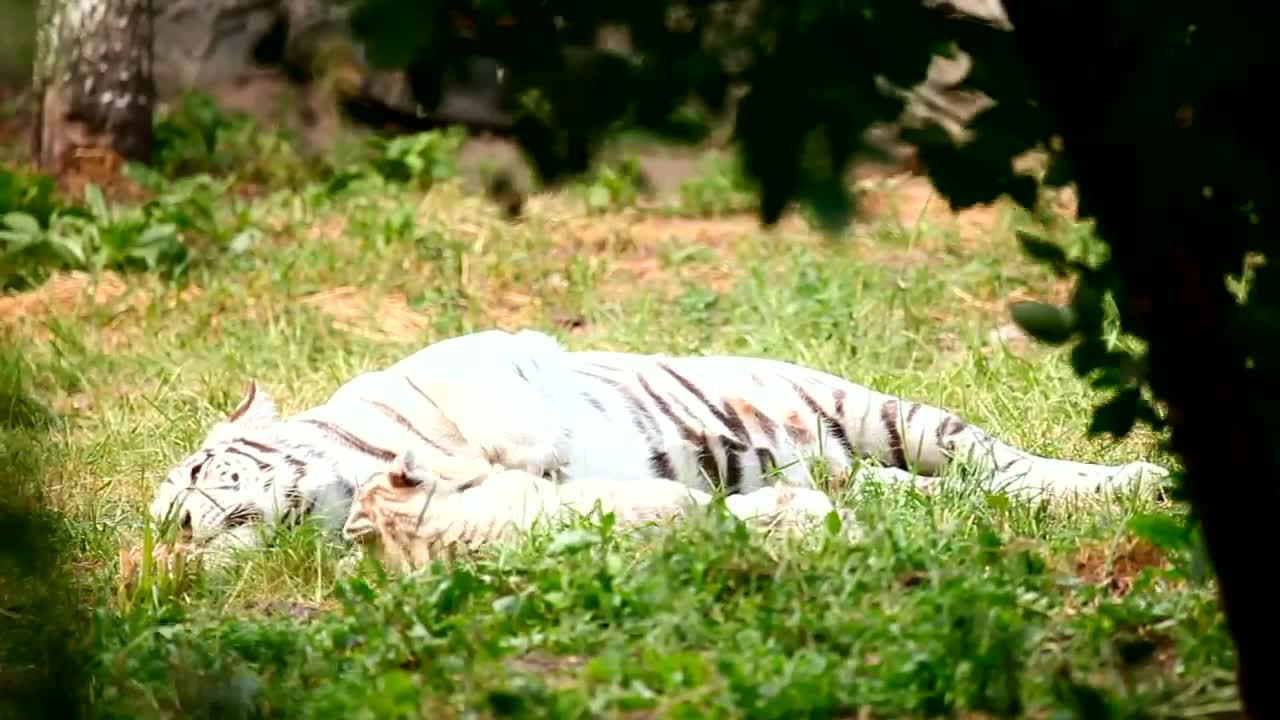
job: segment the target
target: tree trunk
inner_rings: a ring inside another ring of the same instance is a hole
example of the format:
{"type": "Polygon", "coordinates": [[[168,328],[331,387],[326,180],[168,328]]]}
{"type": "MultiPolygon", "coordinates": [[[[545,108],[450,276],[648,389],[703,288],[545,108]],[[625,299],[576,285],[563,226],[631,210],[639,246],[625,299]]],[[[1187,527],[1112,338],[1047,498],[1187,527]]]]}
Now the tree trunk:
{"type": "Polygon", "coordinates": [[[32,159],[41,170],[56,175],[79,164],[83,156],[112,152],[127,161],[149,162],[152,142],[152,117],[155,95],[151,64],[153,35],[152,0],[40,0],[34,82],[38,100],[32,138],[32,159]]]}
{"type": "MultiPolygon", "coordinates": [[[[1082,214],[1094,217],[1124,286],[1120,301],[1127,324],[1149,343],[1150,383],[1155,396],[1167,403],[1172,449],[1182,458],[1192,512],[1200,522],[1210,560],[1216,572],[1219,597],[1237,651],[1238,687],[1247,718],[1280,718],[1280,700],[1270,668],[1280,641],[1280,621],[1267,573],[1258,569],[1280,553],[1280,525],[1274,520],[1280,502],[1280,462],[1275,443],[1276,422],[1264,368],[1250,370],[1232,322],[1239,311],[1224,282],[1223,255],[1216,243],[1232,243],[1240,229],[1234,218],[1209,206],[1201,192],[1208,181],[1194,162],[1207,139],[1187,133],[1178,113],[1181,102],[1219,100],[1196,110],[1220,118],[1231,108],[1203,89],[1196,95],[1183,90],[1184,78],[1108,34],[1106,4],[1009,0],[1005,3],[1020,49],[1056,118],[1079,194],[1082,214]],[[1086,53],[1063,52],[1063,38],[1071,38],[1072,47],[1096,48],[1086,53]]],[[[1222,93],[1232,80],[1221,67],[1210,88],[1222,93]]]]}

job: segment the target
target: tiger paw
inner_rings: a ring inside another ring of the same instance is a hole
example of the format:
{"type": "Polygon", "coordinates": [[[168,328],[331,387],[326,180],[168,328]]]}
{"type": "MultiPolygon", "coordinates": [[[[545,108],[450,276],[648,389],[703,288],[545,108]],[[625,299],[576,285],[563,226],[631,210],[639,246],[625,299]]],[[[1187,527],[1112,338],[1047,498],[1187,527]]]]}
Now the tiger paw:
{"type": "Polygon", "coordinates": [[[1107,488],[1139,489],[1144,495],[1150,495],[1162,500],[1167,493],[1170,472],[1164,468],[1147,462],[1136,461],[1119,466],[1118,470],[1111,476],[1106,483],[1107,488]]]}
{"type": "Polygon", "coordinates": [[[135,587],[145,580],[160,577],[180,578],[186,575],[203,560],[203,553],[200,548],[190,544],[180,542],[172,544],[157,543],[153,545],[149,564],[144,563],[145,553],[143,544],[119,551],[119,582],[122,587],[135,587]]]}

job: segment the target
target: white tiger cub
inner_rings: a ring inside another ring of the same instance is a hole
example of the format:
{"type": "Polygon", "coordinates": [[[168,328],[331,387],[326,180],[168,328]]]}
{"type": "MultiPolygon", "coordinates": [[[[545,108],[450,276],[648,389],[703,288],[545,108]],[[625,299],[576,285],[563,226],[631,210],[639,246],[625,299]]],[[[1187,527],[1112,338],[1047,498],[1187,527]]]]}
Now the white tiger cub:
{"type": "MultiPolygon", "coordinates": [[[[406,448],[386,472],[377,473],[355,492],[351,510],[343,529],[344,537],[376,556],[386,567],[409,570],[441,557],[452,557],[510,539],[538,524],[599,510],[613,514],[617,527],[629,527],[682,514],[711,502],[711,494],[664,478],[621,481],[605,478],[580,478],[557,483],[522,470],[506,470],[482,463],[471,466],[471,479],[459,484],[456,463],[453,481],[443,478],[429,454],[406,448]]],[[[826,494],[817,490],[784,486],[766,488],[725,498],[729,513],[762,527],[804,529],[803,520],[819,520],[836,509],[826,494]]]]}
{"type": "Polygon", "coordinates": [[[229,419],[215,425],[199,448],[168,472],[149,509],[158,520],[174,517],[191,541],[209,548],[259,540],[259,531],[318,515],[335,532],[345,525],[355,490],[374,474],[386,471],[405,449],[420,451],[444,482],[473,482],[475,468],[517,469],[556,480],[598,477],[642,481],[658,476],[701,491],[717,487],[730,496],[781,482],[798,487],[815,487],[810,462],[821,458],[835,479],[869,475],[890,482],[915,482],[938,474],[956,460],[975,467],[985,489],[1023,494],[1088,492],[1166,477],[1164,469],[1142,462],[1113,466],[1041,457],[999,441],[946,410],[884,394],[838,377],[777,360],[730,356],[676,357],[608,352],[568,352],[543,332],[494,330],[460,336],[432,344],[387,368],[362,374],[340,386],[324,404],[278,419],[272,401],[255,382],[229,419]],[[886,467],[862,467],[865,458],[886,467]]]}

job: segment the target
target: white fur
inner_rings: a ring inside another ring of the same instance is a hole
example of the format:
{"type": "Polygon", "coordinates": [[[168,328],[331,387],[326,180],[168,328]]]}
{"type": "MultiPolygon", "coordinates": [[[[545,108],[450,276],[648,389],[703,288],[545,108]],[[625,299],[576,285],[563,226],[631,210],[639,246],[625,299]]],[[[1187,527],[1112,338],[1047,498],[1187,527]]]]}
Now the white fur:
{"type": "MultiPolygon", "coordinates": [[[[477,484],[460,489],[443,479],[412,450],[406,450],[388,472],[377,475],[356,492],[351,513],[343,529],[345,538],[374,549],[386,564],[397,566],[417,566],[442,555],[452,556],[511,539],[537,525],[595,512],[612,513],[617,526],[624,528],[685,514],[692,509],[709,504],[712,495],[663,478],[621,481],[608,478],[585,478],[556,483],[520,470],[498,470],[477,484]],[[403,517],[415,518],[390,524],[377,521],[379,498],[375,490],[395,497],[394,509],[403,517]],[[394,472],[413,486],[397,487],[388,479],[394,472]],[[399,533],[398,541],[388,536],[389,532],[399,533]]],[[[805,521],[823,518],[835,509],[828,497],[818,490],[782,486],[765,488],[725,498],[728,512],[764,528],[801,529],[805,521]]]]}
{"type": "MultiPolygon", "coordinates": [[[[720,408],[731,402],[765,411],[780,428],[803,391],[843,413],[851,453],[886,462],[893,458],[890,430],[880,419],[887,403],[895,403],[902,454],[924,475],[935,475],[955,457],[977,466],[987,488],[1022,494],[1065,494],[1130,485],[1168,473],[1148,463],[1111,466],[1039,457],[1002,442],[932,406],[900,400],[834,376],[779,361],[739,357],[678,358],[607,352],[567,352],[543,333],[486,331],[437,342],[387,368],[362,374],[338,388],[327,402],[281,420],[270,399],[256,384],[234,419],[215,425],[199,449],[174,468],[158,489],[150,511],[158,518],[172,513],[188,519],[196,542],[254,542],[256,524],[271,526],[314,513],[337,531],[347,519],[354,491],[407,450],[413,450],[445,486],[461,487],[510,468],[557,481],[651,482],[654,442],[668,456],[677,484],[702,492],[711,488],[685,431],[657,410],[645,391],[679,397],[672,409],[700,429],[727,437],[732,435],[720,408]],[[261,523],[244,524],[227,533],[227,514],[235,507],[248,508],[261,523]],[[325,423],[382,450],[381,458],[352,448],[325,423]],[[650,390],[629,387],[632,399],[614,387],[643,376],[650,390]],[[631,405],[637,395],[648,404],[651,419],[638,417],[631,405]],[[706,397],[702,403],[683,386],[677,373],[706,397]]],[[[767,445],[778,467],[776,479],[750,451],[741,454],[742,495],[782,482],[801,489],[815,486],[809,463],[818,455],[840,474],[856,466],[829,425],[821,424],[791,429],[815,434],[817,443],[795,442],[780,430],[767,443],[754,431],[756,447],[767,445]]],[[[894,483],[919,483],[918,475],[895,468],[870,468],[861,474],[894,483]]],[[[711,451],[724,464],[724,445],[711,451]]]]}

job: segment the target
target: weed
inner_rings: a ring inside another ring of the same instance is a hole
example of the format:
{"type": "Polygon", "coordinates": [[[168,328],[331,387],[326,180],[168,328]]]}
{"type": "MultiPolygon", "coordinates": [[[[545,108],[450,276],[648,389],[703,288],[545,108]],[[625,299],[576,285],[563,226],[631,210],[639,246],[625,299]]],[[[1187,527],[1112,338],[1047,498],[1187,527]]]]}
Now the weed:
{"type": "Polygon", "coordinates": [[[680,186],[678,201],[670,210],[685,215],[711,217],[755,210],[758,204],[756,190],[751,186],[735,156],[712,154],[703,159],[699,173],[694,177],[684,181],[680,186]]]}

